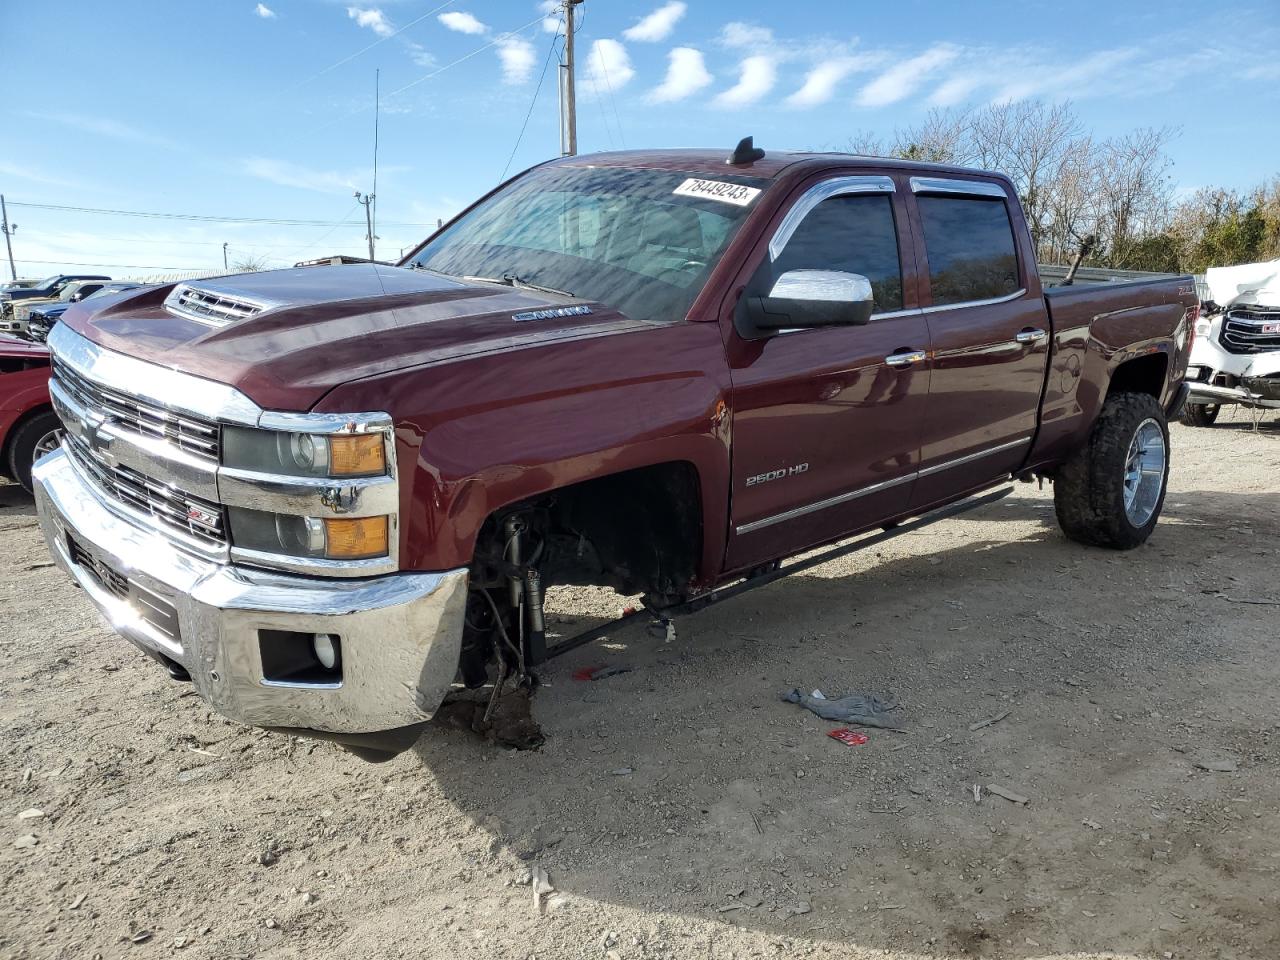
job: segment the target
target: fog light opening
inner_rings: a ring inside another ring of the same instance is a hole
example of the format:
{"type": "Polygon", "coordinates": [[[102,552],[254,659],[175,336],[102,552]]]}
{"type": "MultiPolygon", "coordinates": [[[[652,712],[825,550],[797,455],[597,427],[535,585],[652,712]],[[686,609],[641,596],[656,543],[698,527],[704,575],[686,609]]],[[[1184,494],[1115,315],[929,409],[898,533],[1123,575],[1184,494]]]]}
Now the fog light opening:
{"type": "Polygon", "coordinates": [[[343,673],[341,638],[335,634],[261,629],[258,633],[263,682],[268,685],[333,688],[342,685],[343,673]]]}

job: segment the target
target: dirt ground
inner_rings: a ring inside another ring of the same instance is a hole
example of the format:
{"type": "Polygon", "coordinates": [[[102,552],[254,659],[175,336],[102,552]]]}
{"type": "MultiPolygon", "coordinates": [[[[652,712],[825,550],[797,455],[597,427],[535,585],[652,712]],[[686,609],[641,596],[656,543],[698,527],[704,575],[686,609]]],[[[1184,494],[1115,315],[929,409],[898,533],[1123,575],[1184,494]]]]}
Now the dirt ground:
{"type": "MultiPolygon", "coordinates": [[[[1236,419],[1209,430],[1173,428],[1174,469],[1164,518],[1148,546],[1124,555],[1068,544],[1053,522],[1051,491],[1024,485],[1003,502],[799,575],[680,620],[673,643],[650,638],[641,624],[549,665],[535,706],[548,738],[540,752],[509,752],[452,729],[430,729],[414,749],[385,765],[369,765],[328,744],[287,739],[230,724],[101,625],[85,600],[49,562],[28,498],[12,485],[0,491],[0,958],[411,958],[872,957],[911,960],[966,958],[1280,958],[1280,422],[1236,419]],[[848,747],[824,735],[835,726],[778,697],[789,687],[896,694],[905,733],[870,730],[868,744],[848,747]],[[631,671],[594,682],[575,682],[573,671],[592,664],[626,665],[631,671]],[[529,875],[545,871],[553,887],[536,906],[529,875]],[[987,791],[990,783],[1028,799],[1024,806],[987,791]]],[[[582,591],[557,597],[570,616],[615,611],[617,599],[582,591]]]]}

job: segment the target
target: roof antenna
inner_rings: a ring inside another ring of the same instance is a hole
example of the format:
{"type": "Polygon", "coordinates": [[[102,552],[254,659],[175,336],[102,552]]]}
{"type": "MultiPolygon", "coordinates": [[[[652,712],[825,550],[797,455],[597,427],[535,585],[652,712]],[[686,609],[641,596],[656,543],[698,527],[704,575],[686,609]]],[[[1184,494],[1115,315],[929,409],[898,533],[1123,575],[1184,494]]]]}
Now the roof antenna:
{"type": "Polygon", "coordinates": [[[765,151],[760,148],[756,148],[753,143],[753,136],[747,136],[738,143],[733,152],[725,162],[730,165],[749,165],[765,157],[765,151]]]}

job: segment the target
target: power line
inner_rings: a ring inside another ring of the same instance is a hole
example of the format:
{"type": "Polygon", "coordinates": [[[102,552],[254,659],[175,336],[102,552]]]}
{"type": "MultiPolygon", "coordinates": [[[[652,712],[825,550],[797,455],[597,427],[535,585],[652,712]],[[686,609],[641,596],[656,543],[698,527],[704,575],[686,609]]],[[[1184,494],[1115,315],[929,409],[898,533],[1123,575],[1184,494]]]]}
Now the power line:
{"type": "MultiPolygon", "coordinates": [[[[341,224],[332,221],[274,218],[253,218],[154,212],[144,212],[50,204],[11,201],[10,205],[36,209],[118,216],[127,216],[157,219],[186,220],[202,222],[261,224],[284,226],[332,226],[341,224]]],[[[430,227],[434,225],[423,222],[386,222],[384,226],[411,227],[430,227]]]]}
{"type": "Polygon", "coordinates": [[[541,14],[536,18],[521,26],[500,35],[488,43],[432,72],[393,91],[388,96],[395,96],[419,84],[435,77],[454,66],[459,64],[500,43],[513,37],[520,32],[546,19],[546,14],[541,14]]]}
{"type": "Polygon", "coordinates": [[[357,58],[369,50],[397,36],[455,2],[455,0],[447,0],[445,2],[418,17],[391,33],[369,44],[358,51],[336,62],[307,78],[282,91],[278,96],[282,96],[300,88],[339,67],[357,58]]]}
{"type": "Polygon", "coordinates": [[[86,266],[126,269],[157,270],[172,271],[199,271],[208,269],[208,265],[170,266],[142,265],[130,264],[115,264],[92,262],[73,262],[58,260],[15,260],[21,263],[66,266],[86,266]]]}
{"type": "MultiPolygon", "coordinates": [[[[519,148],[533,112],[548,69],[551,58],[555,50],[559,36],[557,27],[557,34],[552,37],[537,86],[534,93],[514,146],[499,178],[499,183],[504,181],[519,148]]],[[[564,24],[563,16],[559,23],[564,24]]]]}

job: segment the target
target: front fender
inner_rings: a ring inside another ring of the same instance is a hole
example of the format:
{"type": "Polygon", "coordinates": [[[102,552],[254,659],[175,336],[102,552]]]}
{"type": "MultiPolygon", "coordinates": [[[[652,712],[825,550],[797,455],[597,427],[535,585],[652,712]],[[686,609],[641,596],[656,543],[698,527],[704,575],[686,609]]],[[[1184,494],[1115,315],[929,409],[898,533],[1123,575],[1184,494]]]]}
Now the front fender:
{"type": "MultiPolygon", "coordinates": [[[[728,512],[730,424],[728,413],[729,380],[718,329],[714,324],[689,322],[565,343],[546,344],[392,373],[343,386],[325,398],[321,410],[388,410],[395,420],[401,489],[401,562],[407,570],[444,570],[470,564],[480,528],[490,514],[504,506],[588,480],[660,463],[690,462],[698,473],[704,523],[699,581],[713,581],[723,561],[728,512]]],[[[618,504],[618,510],[644,510],[644,504],[618,504]]]]}

